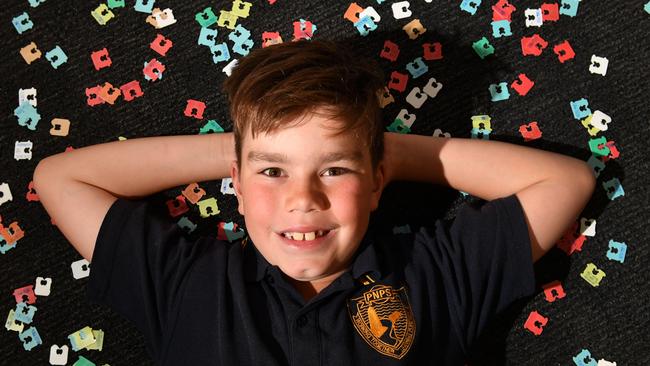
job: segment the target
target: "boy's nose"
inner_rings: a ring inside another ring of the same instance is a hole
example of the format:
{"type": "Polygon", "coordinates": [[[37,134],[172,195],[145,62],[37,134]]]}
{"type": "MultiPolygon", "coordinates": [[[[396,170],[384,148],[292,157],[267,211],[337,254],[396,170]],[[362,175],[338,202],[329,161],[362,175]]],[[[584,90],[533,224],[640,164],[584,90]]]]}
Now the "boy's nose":
{"type": "Polygon", "coordinates": [[[307,212],[315,210],[322,210],[327,209],[328,203],[326,194],[313,182],[304,181],[290,187],[291,189],[287,193],[287,207],[289,211],[300,211],[307,212]]]}

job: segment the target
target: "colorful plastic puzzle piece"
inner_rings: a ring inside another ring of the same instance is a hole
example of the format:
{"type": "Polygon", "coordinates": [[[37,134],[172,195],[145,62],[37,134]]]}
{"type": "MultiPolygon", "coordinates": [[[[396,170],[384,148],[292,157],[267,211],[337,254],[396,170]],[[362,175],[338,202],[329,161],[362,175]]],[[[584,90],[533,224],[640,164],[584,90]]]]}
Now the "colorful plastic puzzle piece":
{"type": "Polygon", "coordinates": [[[478,8],[481,4],[481,0],[463,0],[460,5],[460,9],[473,15],[475,14],[478,8]]]}
{"type": "Polygon", "coordinates": [[[46,51],[45,57],[51,64],[54,69],[56,69],[61,65],[66,62],[67,62],[68,58],[66,54],[64,52],[60,47],[59,45],[56,45],[55,48],[47,52],[46,51]]]}
{"type": "Polygon", "coordinates": [[[602,183],[603,187],[606,191],[607,195],[610,200],[613,200],[620,197],[625,195],[623,188],[618,178],[615,177],[611,179],[602,183]]]}
{"type": "Polygon", "coordinates": [[[532,36],[528,37],[522,37],[521,42],[521,46],[523,55],[525,56],[527,55],[540,56],[545,48],[548,46],[548,42],[543,39],[542,37],[537,34],[533,34],[532,36]]]}
{"type": "Polygon", "coordinates": [[[23,342],[23,346],[25,350],[30,351],[35,347],[42,344],[42,341],[36,327],[32,326],[19,334],[19,339],[23,342]]]}
{"type": "Polygon", "coordinates": [[[558,299],[564,298],[566,295],[560,281],[555,280],[543,286],[546,301],[553,302],[558,299]]]}
{"type": "Polygon", "coordinates": [[[423,75],[428,71],[428,67],[424,62],[421,57],[416,57],[413,61],[406,64],[406,68],[413,78],[415,79],[423,75]]]}
{"type": "Polygon", "coordinates": [[[102,3],[98,7],[91,11],[91,14],[94,19],[101,25],[106,25],[109,20],[115,17],[115,14],[110,10],[106,4],[102,3]]]}
{"type": "Polygon", "coordinates": [[[571,108],[574,118],[579,120],[588,116],[592,114],[591,110],[589,108],[587,99],[583,98],[580,99],[575,101],[571,101],[570,104],[571,108]]]}
{"type": "Polygon", "coordinates": [[[568,60],[572,59],[575,57],[575,53],[568,40],[566,40],[561,43],[554,46],[553,50],[556,55],[557,55],[560,62],[563,63],[568,60]]]}
{"type": "Polygon", "coordinates": [[[37,125],[41,118],[41,117],[36,108],[31,104],[27,100],[21,104],[14,110],[14,114],[18,119],[18,124],[27,128],[33,131],[35,130],[37,125]]]}
{"type": "Polygon", "coordinates": [[[498,38],[505,36],[511,36],[512,34],[511,30],[510,21],[506,20],[498,20],[491,23],[492,27],[492,33],[493,37],[498,38]]]}
{"type": "Polygon", "coordinates": [[[549,319],[545,317],[536,311],[532,311],[525,322],[524,327],[526,329],[533,333],[534,335],[539,336],[543,331],[543,327],[547,324],[549,319]]]}
{"type": "Polygon", "coordinates": [[[575,17],[577,14],[577,12],[580,0],[561,0],[561,5],[559,11],[560,14],[569,16],[570,17],[575,17]]]}
{"type": "Polygon", "coordinates": [[[606,276],[605,272],[599,269],[592,263],[587,263],[587,264],[584,270],[580,275],[587,282],[594,287],[598,287],[603,278],[606,276]]]}
{"type": "Polygon", "coordinates": [[[592,357],[588,349],[582,349],[580,353],[577,355],[573,357],[573,360],[576,365],[577,366],[598,366],[596,362],[592,357]]]}
{"type": "Polygon", "coordinates": [[[508,86],[507,82],[501,82],[497,84],[492,84],[489,86],[489,90],[491,97],[491,101],[493,102],[505,100],[509,99],[510,95],[508,90],[508,86]]]}
{"type": "Polygon", "coordinates": [[[472,46],[474,50],[478,55],[481,59],[483,59],[487,56],[491,54],[494,54],[495,50],[493,46],[491,45],[486,37],[482,37],[480,40],[473,42],[472,46]]]}
{"type": "Polygon", "coordinates": [[[27,12],[23,12],[23,13],[17,16],[12,19],[12,23],[19,35],[26,31],[33,28],[33,22],[31,21],[27,12]]]}
{"type": "Polygon", "coordinates": [[[611,238],[608,245],[609,249],[606,255],[608,259],[617,261],[623,263],[625,258],[627,247],[626,243],[615,241],[611,238]]]}
{"type": "Polygon", "coordinates": [[[155,1],[156,0],[136,0],[134,5],[134,9],[139,12],[146,13],[152,13],[153,8],[155,1]]]}

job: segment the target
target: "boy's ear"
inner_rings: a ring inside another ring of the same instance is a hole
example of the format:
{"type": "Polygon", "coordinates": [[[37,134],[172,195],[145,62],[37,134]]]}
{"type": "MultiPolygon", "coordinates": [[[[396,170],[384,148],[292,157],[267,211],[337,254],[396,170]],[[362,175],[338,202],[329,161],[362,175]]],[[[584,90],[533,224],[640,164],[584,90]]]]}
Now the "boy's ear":
{"type": "Polygon", "coordinates": [[[371,195],[372,195],[371,200],[372,200],[371,205],[371,212],[377,209],[379,205],[380,198],[384,188],[388,182],[386,181],[385,166],[384,162],[380,161],[378,165],[377,170],[374,175],[373,180],[373,187],[371,195]]]}
{"type": "Polygon", "coordinates": [[[240,180],[241,174],[237,167],[237,161],[233,160],[231,163],[231,169],[230,169],[233,187],[238,201],[238,211],[243,217],[244,213],[244,208],[243,195],[241,192],[241,184],[240,180]]]}

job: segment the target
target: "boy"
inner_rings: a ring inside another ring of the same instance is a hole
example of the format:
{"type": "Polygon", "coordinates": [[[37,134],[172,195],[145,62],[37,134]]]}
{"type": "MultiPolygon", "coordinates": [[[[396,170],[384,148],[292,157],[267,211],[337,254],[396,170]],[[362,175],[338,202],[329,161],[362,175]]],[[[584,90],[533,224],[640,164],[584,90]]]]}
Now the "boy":
{"type": "Polygon", "coordinates": [[[595,188],[595,177],[586,163],[570,157],[503,142],[384,133],[377,93],[385,85],[381,71],[372,60],[360,60],[334,42],[302,40],[256,49],[242,59],[224,84],[235,132],[209,135],[151,137],[89,146],[41,160],[33,177],[42,204],[77,251],[93,263],[87,290],[91,300],[107,304],[130,320],[144,333],[148,348],[157,364],[276,365],[387,365],[460,364],[491,317],[517,299],[534,293],[533,263],[549,250],[583,209],[595,188]],[[245,218],[247,238],[231,244],[204,237],[191,242],[169,216],[158,214],[144,196],[177,186],[224,178],[231,175],[240,213],[245,218]],[[377,208],[383,188],[393,180],[423,181],[450,186],[489,201],[482,206],[464,205],[451,224],[438,221],[412,235],[387,237],[368,230],[370,213],[377,208]]]}

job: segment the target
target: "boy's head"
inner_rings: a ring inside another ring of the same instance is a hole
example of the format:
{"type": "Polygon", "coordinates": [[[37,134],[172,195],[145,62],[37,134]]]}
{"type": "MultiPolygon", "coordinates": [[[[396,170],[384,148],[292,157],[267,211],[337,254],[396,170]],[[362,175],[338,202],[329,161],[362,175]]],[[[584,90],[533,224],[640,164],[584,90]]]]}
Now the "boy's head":
{"type": "Polygon", "coordinates": [[[237,160],[232,163],[231,173],[239,204],[239,213],[244,215],[249,236],[265,258],[294,280],[326,285],[346,269],[367,228],[370,212],[377,208],[383,185],[383,126],[378,94],[384,89],[384,74],[375,60],[357,58],[344,44],[320,40],[300,40],[256,49],[240,60],[222,86],[229,99],[237,160]],[[287,241],[282,234],[289,229],[305,233],[315,229],[330,230],[323,239],[312,241],[287,241]],[[324,162],[327,155],[337,159],[324,162]]]}

